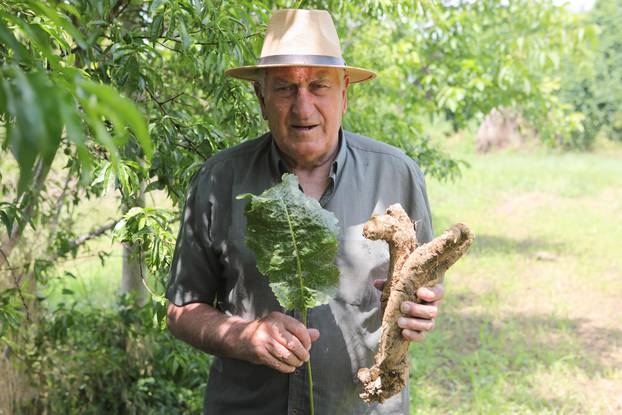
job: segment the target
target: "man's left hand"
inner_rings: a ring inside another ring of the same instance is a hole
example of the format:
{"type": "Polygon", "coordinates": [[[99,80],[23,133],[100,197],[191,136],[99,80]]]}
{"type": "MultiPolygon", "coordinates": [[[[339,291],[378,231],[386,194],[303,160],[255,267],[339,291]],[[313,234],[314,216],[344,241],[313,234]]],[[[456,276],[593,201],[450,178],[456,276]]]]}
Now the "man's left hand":
{"type": "MultiPolygon", "coordinates": [[[[425,334],[434,328],[435,319],[438,314],[439,305],[444,295],[444,287],[442,282],[431,287],[422,287],[417,290],[417,297],[423,302],[420,304],[410,301],[406,301],[402,302],[401,307],[402,316],[398,318],[397,324],[402,330],[402,334],[405,339],[414,342],[420,342],[424,340],[425,334]]],[[[384,284],[384,280],[376,280],[373,285],[381,290],[384,284]]]]}

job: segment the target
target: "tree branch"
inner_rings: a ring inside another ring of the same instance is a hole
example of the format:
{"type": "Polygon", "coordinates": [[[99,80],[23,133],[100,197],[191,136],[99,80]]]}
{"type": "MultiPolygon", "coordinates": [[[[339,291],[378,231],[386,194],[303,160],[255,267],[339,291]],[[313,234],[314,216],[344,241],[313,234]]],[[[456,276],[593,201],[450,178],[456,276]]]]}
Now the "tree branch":
{"type": "Polygon", "coordinates": [[[107,20],[110,21],[114,19],[124,12],[124,10],[130,5],[131,1],[129,0],[125,2],[121,0],[119,0],[111,9],[109,13],[108,12],[107,20]]]}
{"type": "Polygon", "coordinates": [[[31,191],[23,194],[19,203],[20,209],[23,213],[20,219],[5,241],[0,241],[0,249],[3,254],[0,260],[0,268],[2,268],[7,262],[11,252],[18,242],[26,225],[32,218],[38,203],[38,199],[50,169],[51,165],[46,163],[40,159],[38,159],[35,169],[34,179],[33,180],[34,184],[31,191]]]}
{"type": "Polygon", "coordinates": [[[163,105],[169,102],[174,100],[183,95],[184,95],[184,92],[181,92],[159,103],[159,104],[163,105]]]}
{"type": "Polygon", "coordinates": [[[56,230],[58,226],[60,215],[67,192],[71,179],[71,172],[68,172],[61,192],[55,204],[53,217],[50,226],[50,239],[53,239],[56,233],[56,230]]]}
{"type": "MultiPolygon", "coordinates": [[[[234,44],[238,42],[235,40],[229,40],[231,41],[217,42],[205,42],[193,41],[192,43],[203,46],[216,46],[223,43],[228,44],[234,44]]],[[[184,42],[180,39],[168,37],[158,37],[159,40],[164,41],[169,41],[174,42],[180,44],[184,42]]],[[[140,39],[147,39],[151,40],[152,38],[151,36],[143,35],[133,35],[132,37],[140,39]]],[[[247,39],[261,34],[261,32],[257,32],[243,36],[243,39],[247,39]]],[[[155,42],[171,50],[178,51],[169,47],[160,42],[155,42]]]]}
{"type": "MultiPolygon", "coordinates": [[[[161,103],[155,96],[155,95],[148,86],[145,86],[145,89],[151,98],[158,106],[163,115],[168,115],[168,114],[163,104],[176,98],[183,94],[183,92],[161,103]]],[[[183,140],[187,143],[187,147],[179,143],[173,143],[177,146],[192,151],[198,154],[205,160],[209,159],[202,151],[191,142],[186,139],[183,140]]],[[[172,119],[170,121],[175,129],[181,134],[181,126],[172,119]]]]}
{"type": "Polygon", "coordinates": [[[23,307],[24,307],[24,311],[28,322],[32,324],[32,320],[30,314],[29,308],[24,296],[21,290],[21,282],[19,278],[15,274],[14,270],[11,266],[8,258],[4,251],[0,248],[0,255],[2,255],[4,261],[8,266],[8,268],[13,279],[14,286],[17,291],[19,297],[23,307]]]}
{"type": "Polygon", "coordinates": [[[79,237],[70,242],[69,245],[70,250],[74,249],[82,245],[88,241],[95,238],[100,236],[106,232],[114,228],[121,219],[116,219],[98,228],[93,230],[87,234],[79,237]]]}

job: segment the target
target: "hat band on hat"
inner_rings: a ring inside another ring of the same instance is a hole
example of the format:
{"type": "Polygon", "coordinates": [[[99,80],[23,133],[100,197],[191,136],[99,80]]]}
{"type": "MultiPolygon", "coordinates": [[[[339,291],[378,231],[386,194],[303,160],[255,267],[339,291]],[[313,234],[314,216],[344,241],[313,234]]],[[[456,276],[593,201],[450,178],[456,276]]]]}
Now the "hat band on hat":
{"type": "Polygon", "coordinates": [[[291,64],[298,65],[309,65],[332,66],[346,66],[345,61],[339,57],[323,55],[309,55],[301,54],[299,55],[273,55],[262,57],[258,60],[257,65],[287,65],[291,64]]]}

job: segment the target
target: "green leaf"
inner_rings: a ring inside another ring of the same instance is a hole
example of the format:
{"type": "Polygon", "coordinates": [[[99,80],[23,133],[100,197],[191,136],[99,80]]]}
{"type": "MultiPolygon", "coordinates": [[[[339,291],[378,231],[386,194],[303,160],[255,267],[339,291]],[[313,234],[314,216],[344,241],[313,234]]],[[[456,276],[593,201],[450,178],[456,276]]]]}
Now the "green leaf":
{"type": "Polygon", "coordinates": [[[8,215],[5,211],[0,210],[0,219],[5,226],[7,230],[7,234],[9,235],[12,233],[13,223],[13,218],[8,215]]]}
{"type": "MultiPolygon", "coordinates": [[[[8,28],[5,23],[4,19],[0,19],[0,44],[4,44],[8,49],[12,49],[14,54],[14,58],[19,62],[29,63],[32,59],[28,51],[14,36],[8,28]]],[[[0,16],[1,17],[5,17],[4,12],[0,16]]]]}
{"type": "Polygon", "coordinates": [[[74,99],[70,94],[67,93],[62,95],[60,109],[61,116],[66,128],[66,135],[69,141],[75,144],[78,159],[82,165],[83,169],[81,180],[87,181],[90,176],[91,171],[93,167],[93,161],[86,145],[86,138],[82,119],[78,108],[74,99]]]}
{"type": "Polygon", "coordinates": [[[324,210],[316,200],[305,195],[300,191],[297,176],[289,174],[284,174],[281,183],[267,190],[260,195],[245,194],[237,197],[251,199],[245,210],[247,221],[246,241],[250,249],[256,253],[258,270],[269,278],[273,290],[281,305],[288,309],[297,309],[304,313],[307,308],[320,304],[319,292],[335,287],[340,273],[334,263],[334,259],[337,252],[337,219],[331,212],[324,210]]]}
{"type": "Polygon", "coordinates": [[[53,23],[62,28],[71,35],[74,40],[81,48],[85,49],[87,46],[85,41],[81,34],[78,30],[67,17],[39,1],[29,1],[29,6],[39,14],[47,16],[53,23]]]}
{"type": "Polygon", "coordinates": [[[47,76],[38,72],[25,73],[17,67],[12,67],[4,73],[9,77],[2,80],[3,98],[2,111],[7,113],[15,119],[7,124],[7,135],[11,148],[20,170],[20,175],[17,190],[19,194],[24,192],[32,179],[35,160],[40,156],[45,165],[50,165],[56,153],[60,142],[63,126],[59,110],[59,103],[57,91],[47,76]]]}
{"type": "Polygon", "coordinates": [[[184,19],[179,19],[179,32],[181,37],[183,49],[187,50],[190,46],[191,41],[185,24],[183,20],[184,19]]]}
{"type": "Polygon", "coordinates": [[[147,159],[150,159],[153,153],[153,146],[147,129],[147,125],[143,116],[132,101],[120,95],[115,88],[108,85],[95,83],[95,82],[84,80],[80,80],[80,86],[87,92],[97,97],[105,109],[104,112],[109,116],[114,113],[124,121],[134,132],[144,152],[147,159]]]}
{"type": "Polygon", "coordinates": [[[158,14],[154,19],[149,31],[150,40],[153,42],[160,36],[162,32],[164,16],[162,14],[158,14]]]}

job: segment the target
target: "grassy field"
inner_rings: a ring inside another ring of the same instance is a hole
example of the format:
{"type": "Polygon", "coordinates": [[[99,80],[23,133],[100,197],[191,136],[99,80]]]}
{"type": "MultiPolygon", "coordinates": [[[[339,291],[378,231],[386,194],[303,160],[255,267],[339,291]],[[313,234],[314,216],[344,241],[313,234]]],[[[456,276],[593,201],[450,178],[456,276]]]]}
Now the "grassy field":
{"type": "Polygon", "coordinates": [[[592,153],[560,154],[537,150],[522,152],[517,150],[477,156],[459,144],[454,146],[451,154],[472,164],[460,180],[452,183],[429,181],[428,186],[437,233],[458,220],[468,224],[476,234],[476,240],[468,255],[446,274],[446,296],[435,330],[422,345],[411,347],[413,372],[411,387],[413,413],[428,414],[461,413],[613,414],[622,413],[622,196],[622,147],[609,145],[592,153]]]}
{"type": "MultiPolygon", "coordinates": [[[[457,181],[448,184],[429,179],[428,186],[437,234],[453,222],[462,221],[473,229],[478,238],[467,256],[448,272],[446,283],[447,292],[435,330],[423,344],[411,347],[413,366],[411,388],[413,413],[424,414],[466,413],[491,414],[525,413],[548,414],[622,414],[622,196],[622,146],[609,145],[590,153],[555,153],[539,149],[507,151],[488,155],[473,154],[469,139],[450,142],[448,149],[454,157],[468,161],[471,165],[457,181]]],[[[107,249],[113,254],[102,268],[97,258],[85,253],[67,265],[67,269],[79,276],[77,280],[69,280],[70,287],[83,301],[105,305],[114,303],[120,272],[120,249],[101,239],[92,248],[107,249]]],[[[115,217],[114,202],[93,202],[85,208],[85,231],[90,223],[89,216],[115,217]]],[[[60,284],[53,284],[49,289],[53,302],[63,301],[60,284]]]]}

